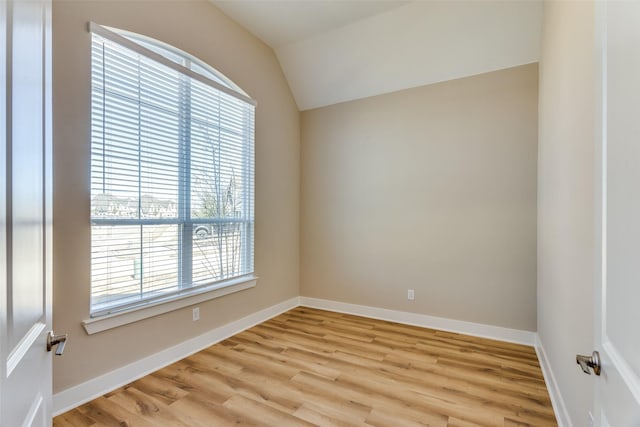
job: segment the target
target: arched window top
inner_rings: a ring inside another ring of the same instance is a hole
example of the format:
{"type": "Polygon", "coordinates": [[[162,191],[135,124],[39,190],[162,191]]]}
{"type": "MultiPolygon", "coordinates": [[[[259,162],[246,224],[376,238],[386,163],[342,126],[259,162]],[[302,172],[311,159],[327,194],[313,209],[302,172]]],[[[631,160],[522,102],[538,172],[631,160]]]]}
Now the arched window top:
{"type": "Polygon", "coordinates": [[[90,312],[93,318],[173,302],[163,310],[169,310],[185,296],[208,294],[207,299],[215,297],[222,288],[227,288],[221,295],[244,289],[250,281],[254,283],[254,154],[255,102],[223,75],[196,58],[178,49],[140,35],[107,28],[91,23],[91,223],[92,227],[91,300],[90,312]]]}
{"type": "Polygon", "coordinates": [[[175,47],[152,38],[125,30],[102,26],[90,21],[89,26],[90,32],[101,39],[120,46],[167,67],[226,93],[237,99],[255,107],[256,102],[243,90],[230,79],[207,63],[196,57],[175,47]]]}
{"type": "Polygon", "coordinates": [[[124,30],[111,27],[104,27],[160,55],[203,76],[215,81],[235,91],[247,96],[247,93],[226,76],[199,58],[173,46],[147,36],[124,30]]]}

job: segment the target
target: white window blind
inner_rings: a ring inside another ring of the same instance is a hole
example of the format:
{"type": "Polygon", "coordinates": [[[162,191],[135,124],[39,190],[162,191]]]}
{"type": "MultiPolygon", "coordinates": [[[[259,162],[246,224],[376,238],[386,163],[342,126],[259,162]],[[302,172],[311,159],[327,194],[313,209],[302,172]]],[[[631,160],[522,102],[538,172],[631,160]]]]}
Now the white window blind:
{"type": "Polygon", "coordinates": [[[231,279],[253,274],[254,178],[254,102],[224,78],[191,56],[146,39],[136,43],[135,35],[126,37],[92,23],[91,184],[91,313],[93,317],[178,297],[197,288],[219,288],[231,279]]]}

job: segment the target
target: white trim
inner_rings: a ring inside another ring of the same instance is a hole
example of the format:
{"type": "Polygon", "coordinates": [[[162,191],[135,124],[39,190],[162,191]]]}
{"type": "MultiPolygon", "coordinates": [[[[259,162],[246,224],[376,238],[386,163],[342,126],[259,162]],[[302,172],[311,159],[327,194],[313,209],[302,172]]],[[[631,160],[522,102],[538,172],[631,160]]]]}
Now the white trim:
{"type": "Polygon", "coordinates": [[[300,305],[315,308],[385,320],[406,324],[475,336],[520,344],[533,346],[535,342],[535,332],[513,329],[490,325],[476,323],[407,312],[353,304],[329,300],[306,297],[300,297],[300,305]]]}
{"type": "Polygon", "coordinates": [[[35,420],[37,415],[40,413],[42,417],[44,399],[41,393],[38,393],[37,398],[33,401],[29,410],[28,411],[22,424],[22,426],[32,426],[36,425],[35,420]]]}
{"type": "Polygon", "coordinates": [[[572,427],[568,414],[557,383],[550,368],[547,358],[537,333],[489,325],[386,309],[307,297],[295,297],[222,326],[179,344],[53,395],[53,415],[56,416],[186,357],[214,344],[298,306],[322,309],[417,326],[430,328],[520,344],[534,346],[536,351],[550,396],[559,427],[572,427]]]}
{"type": "Polygon", "coordinates": [[[611,341],[607,339],[607,341],[602,343],[602,347],[606,354],[610,360],[610,365],[614,367],[618,372],[625,385],[626,385],[636,401],[640,403],[640,378],[637,373],[633,369],[611,341]]]}
{"type": "Polygon", "coordinates": [[[535,337],[535,348],[540,364],[541,369],[547,386],[555,415],[559,427],[572,427],[572,423],[558,384],[552,370],[548,359],[540,338],[536,332],[535,337]]]}
{"type": "Polygon", "coordinates": [[[155,371],[186,357],[225,339],[298,306],[300,301],[299,297],[295,297],[219,327],[199,336],[154,354],[70,388],[57,393],[53,395],[53,415],[56,416],[155,371]]]}
{"type": "Polygon", "coordinates": [[[148,303],[143,305],[119,312],[94,318],[83,320],[82,324],[85,330],[89,335],[135,322],[209,300],[237,292],[255,287],[257,282],[257,277],[253,276],[249,278],[245,277],[226,281],[222,284],[218,283],[213,286],[206,286],[194,288],[192,292],[172,296],[172,299],[148,303]]]}
{"type": "Polygon", "coordinates": [[[39,322],[33,325],[27,333],[10,353],[7,359],[6,366],[6,376],[9,377],[13,371],[23,359],[34,344],[34,343],[40,336],[41,333],[45,328],[47,324],[39,322]]]}

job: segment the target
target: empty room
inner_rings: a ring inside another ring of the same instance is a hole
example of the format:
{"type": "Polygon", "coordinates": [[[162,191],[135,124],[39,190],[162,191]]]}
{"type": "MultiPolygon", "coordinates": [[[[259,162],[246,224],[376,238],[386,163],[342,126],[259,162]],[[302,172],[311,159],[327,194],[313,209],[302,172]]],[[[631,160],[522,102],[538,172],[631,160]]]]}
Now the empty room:
{"type": "Polygon", "coordinates": [[[636,190],[640,175],[640,1],[426,0],[6,0],[0,3],[1,52],[0,239],[0,426],[390,426],[581,426],[640,427],[640,313],[640,252],[631,240],[640,236],[640,201],[636,190]]]}

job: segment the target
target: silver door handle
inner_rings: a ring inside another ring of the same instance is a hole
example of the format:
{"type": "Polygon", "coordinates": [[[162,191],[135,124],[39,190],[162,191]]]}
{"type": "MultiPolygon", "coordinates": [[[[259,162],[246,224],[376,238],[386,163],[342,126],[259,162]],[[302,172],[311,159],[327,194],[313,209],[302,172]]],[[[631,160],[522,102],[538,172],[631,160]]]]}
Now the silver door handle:
{"type": "Polygon", "coordinates": [[[601,372],[601,364],[600,357],[598,351],[593,351],[592,356],[576,355],[576,363],[580,366],[584,373],[591,375],[590,368],[591,368],[596,376],[600,376],[601,372]]]}
{"type": "Polygon", "coordinates": [[[55,356],[62,356],[64,351],[68,336],[67,334],[58,335],[54,335],[53,331],[49,331],[47,338],[47,351],[50,352],[55,345],[56,347],[55,356]]]}

